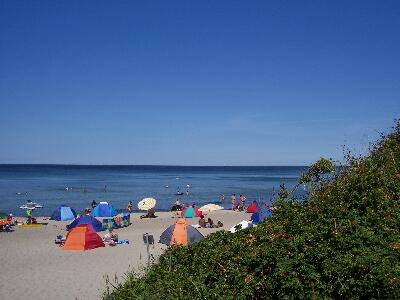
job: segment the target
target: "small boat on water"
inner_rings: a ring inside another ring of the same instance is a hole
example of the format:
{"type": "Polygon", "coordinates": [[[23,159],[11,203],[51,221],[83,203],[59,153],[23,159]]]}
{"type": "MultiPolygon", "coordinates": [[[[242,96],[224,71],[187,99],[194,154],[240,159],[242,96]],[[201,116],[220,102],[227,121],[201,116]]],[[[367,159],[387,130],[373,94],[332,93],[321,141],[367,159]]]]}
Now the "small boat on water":
{"type": "Polygon", "coordinates": [[[179,196],[184,195],[184,193],[182,192],[178,192],[174,195],[179,196]]]}
{"type": "Polygon", "coordinates": [[[31,201],[28,201],[27,203],[19,207],[22,209],[32,209],[43,208],[43,205],[41,205],[31,201]]]}

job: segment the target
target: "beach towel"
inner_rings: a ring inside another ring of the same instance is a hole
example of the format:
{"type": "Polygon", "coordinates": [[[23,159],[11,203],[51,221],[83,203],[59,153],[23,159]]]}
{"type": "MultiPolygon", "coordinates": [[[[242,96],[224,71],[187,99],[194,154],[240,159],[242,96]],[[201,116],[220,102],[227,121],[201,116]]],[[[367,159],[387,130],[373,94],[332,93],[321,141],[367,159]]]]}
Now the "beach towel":
{"type": "Polygon", "coordinates": [[[44,226],[44,224],[20,224],[22,225],[18,225],[18,227],[25,228],[36,228],[44,226]]]}

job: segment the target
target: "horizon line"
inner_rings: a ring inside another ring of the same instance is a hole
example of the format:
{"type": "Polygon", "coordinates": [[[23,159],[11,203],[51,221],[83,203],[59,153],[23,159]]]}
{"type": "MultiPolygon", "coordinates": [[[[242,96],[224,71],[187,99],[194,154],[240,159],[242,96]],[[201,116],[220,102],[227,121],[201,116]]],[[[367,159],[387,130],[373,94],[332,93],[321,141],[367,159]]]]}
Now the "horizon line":
{"type": "Polygon", "coordinates": [[[164,164],[82,164],[70,163],[72,164],[66,163],[0,163],[0,166],[14,166],[12,165],[19,166],[25,165],[34,166],[106,166],[104,167],[111,166],[118,166],[125,167],[123,166],[142,167],[309,167],[309,165],[186,165],[164,164]]]}

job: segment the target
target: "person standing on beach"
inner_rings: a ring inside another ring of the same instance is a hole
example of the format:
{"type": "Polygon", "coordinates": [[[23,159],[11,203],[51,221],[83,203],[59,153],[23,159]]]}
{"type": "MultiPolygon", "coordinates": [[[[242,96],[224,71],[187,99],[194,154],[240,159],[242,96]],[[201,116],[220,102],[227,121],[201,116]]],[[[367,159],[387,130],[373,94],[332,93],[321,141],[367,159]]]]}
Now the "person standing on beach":
{"type": "Polygon", "coordinates": [[[127,208],[128,212],[131,213],[132,212],[133,206],[132,201],[129,201],[127,208]]]}
{"type": "Polygon", "coordinates": [[[94,199],[91,204],[91,207],[94,208],[97,206],[97,203],[94,199]]]}
{"type": "Polygon", "coordinates": [[[241,208],[244,212],[246,208],[245,206],[246,198],[244,194],[243,194],[241,195],[240,196],[240,200],[241,208]]]}
{"type": "Polygon", "coordinates": [[[232,210],[235,210],[236,197],[234,192],[233,194],[232,192],[231,198],[232,210]]]}

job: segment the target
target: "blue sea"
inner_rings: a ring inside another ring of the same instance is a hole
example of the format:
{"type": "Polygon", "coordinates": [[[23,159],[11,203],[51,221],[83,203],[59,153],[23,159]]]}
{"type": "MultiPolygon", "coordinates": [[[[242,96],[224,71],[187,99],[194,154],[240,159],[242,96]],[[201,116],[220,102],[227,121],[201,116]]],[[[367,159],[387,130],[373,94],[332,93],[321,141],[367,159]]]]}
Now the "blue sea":
{"type": "Polygon", "coordinates": [[[287,187],[293,186],[297,181],[299,176],[305,171],[306,167],[293,167],[289,166],[279,167],[202,167],[176,166],[98,166],[64,165],[0,165],[0,211],[21,216],[25,212],[18,207],[30,200],[45,206],[35,212],[36,215],[49,216],[55,208],[61,204],[69,205],[79,213],[93,201],[107,201],[120,210],[124,210],[131,199],[136,209],[137,202],[146,197],[153,197],[157,199],[157,210],[162,211],[169,210],[177,198],[176,193],[179,191],[185,193],[179,198],[182,203],[194,203],[198,206],[208,203],[220,203],[220,195],[226,195],[222,206],[230,208],[230,195],[235,192],[238,198],[241,193],[247,196],[247,203],[256,200],[269,202],[281,183],[285,183],[287,187]],[[68,187],[69,191],[64,190],[68,187]]]}

